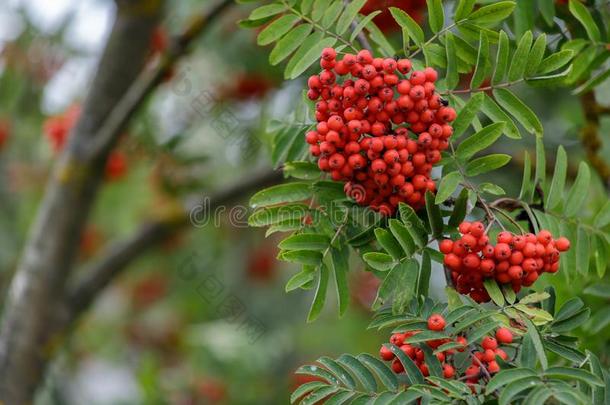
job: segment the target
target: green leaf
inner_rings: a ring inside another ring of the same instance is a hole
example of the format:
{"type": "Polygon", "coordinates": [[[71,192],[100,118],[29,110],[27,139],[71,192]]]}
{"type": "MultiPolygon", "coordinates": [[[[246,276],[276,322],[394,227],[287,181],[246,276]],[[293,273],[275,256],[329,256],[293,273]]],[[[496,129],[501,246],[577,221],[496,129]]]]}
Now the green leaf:
{"type": "Polygon", "coordinates": [[[303,218],[309,211],[308,206],[303,204],[290,204],[281,206],[267,207],[256,210],[248,219],[249,226],[256,227],[260,227],[267,226],[283,222],[288,220],[299,219],[303,218]]]}
{"type": "Polygon", "coordinates": [[[519,303],[524,304],[528,304],[537,303],[545,300],[549,298],[550,296],[551,295],[547,292],[535,292],[537,293],[532,293],[524,297],[519,300],[519,303]]]}
{"type": "Polygon", "coordinates": [[[565,206],[564,214],[568,217],[574,216],[580,212],[582,206],[588,197],[590,181],[590,173],[589,166],[584,162],[581,161],[576,179],[571,189],[565,206]]]}
{"type": "Polygon", "coordinates": [[[321,26],[325,28],[330,28],[337,19],[343,10],[343,2],[335,1],[330,6],[325,12],[321,22],[321,26]]]}
{"type": "Polygon", "coordinates": [[[406,372],[406,379],[412,384],[424,384],[424,378],[419,368],[415,364],[398,346],[391,344],[384,344],[384,346],[390,349],[396,356],[400,362],[403,366],[406,372]]]}
{"type": "Polygon", "coordinates": [[[610,200],[604,204],[604,205],[598,212],[594,218],[593,222],[596,228],[602,228],[610,224],[610,200]]]}
{"type": "Polygon", "coordinates": [[[286,9],[286,5],[279,3],[274,3],[259,7],[252,11],[249,16],[249,20],[257,20],[272,16],[278,14],[282,12],[286,9]]]}
{"type": "Polygon", "coordinates": [[[348,4],[343,13],[339,19],[336,26],[336,33],[339,35],[343,35],[348,29],[350,25],[356,18],[360,10],[365,4],[368,0],[354,0],[348,4]]]}
{"type": "Polygon", "coordinates": [[[532,320],[535,325],[540,325],[545,324],[552,321],[553,319],[552,315],[545,311],[539,308],[529,306],[519,303],[513,307],[533,318],[532,320]]]}
{"type": "Polygon", "coordinates": [[[534,182],[539,184],[541,187],[544,185],[546,176],[546,157],[545,153],[544,144],[541,138],[536,138],[536,162],[535,175],[534,182]]]}
{"type": "Polygon", "coordinates": [[[500,405],[505,405],[510,404],[514,397],[526,390],[530,389],[535,388],[539,385],[540,381],[540,377],[536,376],[532,377],[527,377],[510,383],[505,386],[501,391],[498,403],[500,405]]]}
{"type": "Polygon", "coordinates": [[[524,154],[524,165],[522,183],[519,196],[519,200],[525,201],[526,202],[531,200],[533,191],[534,184],[531,178],[531,161],[530,157],[529,152],[525,151],[524,154]]]}
{"type": "Polygon", "coordinates": [[[323,308],[325,303],[329,277],[329,270],[327,266],[322,262],[320,269],[317,288],[315,294],[314,299],[311,305],[307,320],[307,322],[312,322],[316,320],[319,316],[323,308]]]}
{"type": "Polygon", "coordinates": [[[496,122],[485,127],[476,133],[462,141],[457,148],[456,154],[459,159],[466,160],[470,159],[476,153],[492,145],[502,134],[505,123],[503,122],[496,122]]]}
{"type": "Polygon", "coordinates": [[[492,98],[485,94],[481,110],[486,115],[490,118],[492,122],[498,122],[502,121],[506,124],[503,131],[506,136],[513,139],[520,139],[521,136],[517,127],[514,122],[498,105],[492,98]]]}
{"type": "Polygon", "coordinates": [[[537,74],[544,74],[552,72],[564,66],[571,61],[575,54],[574,50],[566,49],[552,54],[543,59],[538,67],[537,74]]]}
{"type": "Polygon", "coordinates": [[[545,207],[547,210],[551,210],[558,206],[562,202],[567,170],[567,155],[564,148],[560,145],[558,148],[553,176],[545,203],[545,207]]]}
{"type": "Polygon", "coordinates": [[[430,225],[433,236],[437,238],[442,236],[444,226],[441,212],[439,206],[435,204],[434,199],[435,198],[434,194],[429,191],[426,191],[425,198],[427,217],[428,215],[428,221],[430,225]]]}
{"type": "Polygon", "coordinates": [[[449,227],[456,227],[462,222],[465,217],[467,208],[468,195],[468,191],[465,189],[461,189],[460,193],[456,199],[453,209],[453,211],[449,219],[448,224],[449,227]]]}
{"type": "Polygon", "coordinates": [[[257,37],[257,43],[262,46],[267,45],[276,41],[292,29],[292,27],[298,20],[299,22],[299,17],[291,14],[286,15],[282,16],[274,21],[261,31],[257,37]]]}
{"type": "Polygon", "coordinates": [[[527,334],[531,339],[537,354],[541,365],[544,370],[549,366],[540,335],[536,326],[527,318],[523,320],[527,327],[527,334]]]}
{"type": "Polygon", "coordinates": [[[302,0],[300,3],[300,9],[303,15],[309,15],[313,6],[314,0],[302,0]]]}
{"type": "Polygon", "coordinates": [[[478,92],[473,95],[459,112],[456,118],[452,124],[454,130],[452,135],[453,139],[459,138],[466,130],[470,125],[475,117],[476,117],[477,113],[481,108],[484,100],[485,94],[482,92],[478,92]]]}
{"type": "Polygon", "coordinates": [[[390,7],[389,9],[394,19],[400,26],[408,31],[410,37],[419,45],[424,42],[424,33],[422,29],[416,21],[404,11],[398,8],[394,7],[390,7]]]}
{"type": "Polygon", "coordinates": [[[453,193],[456,189],[462,179],[461,173],[454,171],[444,176],[442,179],[441,179],[435,199],[435,204],[440,204],[447,200],[453,193]]]}
{"type": "Polygon", "coordinates": [[[398,380],[395,374],[389,369],[387,365],[380,360],[368,354],[364,353],[357,356],[357,358],[375,374],[384,385],[388,389],[392,391],[398,390],[399,385],[398,380]]]}
{"type": "Polygon", "coordinates": [[[593,238],[594,246],[594,251],[593,256],[597,274],[599,278],[602,278],[605,274],[607,266],[607,262],[610,255],[608,243],[605,238],[597,234],[593,238]]]}
{"type": "Polygon", "coordinates": [[[322,255],[320,252],[303,250],[301,251],[283,251],[278,255],[278,259],[285,261],[307,265],[312,265],[314,266],[319,265],[322,259],[322,255]]]}
{"type": "Polygon", "coordinates": [[[510,369],[502,370],[492,378],[489,382],[486,387],[485,392],[488,395],[492,393],[499,388],[516,381],[526,378],[532,377],[536,377],[537,375],[535,371],[531,369],[527,368],[516,368],[510,369]]]}
{"type": "Polygon", "coordinates": [[[610,70],[603,70],[598,74],[593,76],[588,80],[580,86],[573,90],[572,94],[579,95],[584,93],[596,87],[607,80],[610,76],[610,70]]]}
{"type": "Polygon", "coordinates": [[[368,252],[363,255],[363,260],[372,268],[379,271],[385,271],[389,270],[395,266],[396,264],[395,260],[389,255],[384,253],[376,252],[368,252]]]}
{"type": "Polygon", "coordinates": [[[302,161],[297,161],[293,162],[288,162],[284,165],[283,169],[284,173],[292,177],[305,180],[313,180],[317,179],[321,176],[321,172],[317,165],[310,162],[302,161]]]}
{"type": "Polygon", "coordinates": [[[300,398],[304,395],[316,389],[323,387],[327,387],[328,385],[320,381],[313,381],[302,384],[291,393],[290,403],[294,403],[300,398]]]}
{"type": "Polygon", "coordinates": [[[380,228],[376,228],[374,232],[377,240],[381,247],[389,253],[394,259],[398,260],[403,257],[403,251],[400,244],[396,240],[387,230],[380,228]]]}
{"type": "Polygon", "coordinates": [[[494,170],[495,170],[504,166],[513,158],[509,155],[503,154],[493,154],[475,159],[469,162],[466,167],[466,176],[474,176],[494,170]]]}
{"type": "Polygon", "coordinates": [[[584,354],[576,349],[569,346],[567,346],[547,337],[545,340],[545,348],[550,351],[572,362],[577,363],[582,363],[585,359],[584,354]]]}
{"type": "Polygon", "coordinates": [[[417,296],[428,296],[429,285],[430,281],[431,271],[431,262],[430,255],[425,250],[422,255],[421,266],[418,273],[416,292],[417,292],[417,296]]]}
{"type": "Polygon", "coordinates": [[[295,372],[295,374],[309,375],[313,376],[318,377],[323,380],[330,384],[339,385],[340,381],[331,373],[327,370],[323,368],[316,365],[305,365],[298,368],[295,372]]]}
{"type": "Polygon", "coordinates": [[[289,292],[302,287],[314,279],[316,272],[310,267],[304,267],[302,271],[299,272],[289,279],[285,287],[285,291],[289,292]]]}
{"type": "Polygon", "coordinates": [[[489,57],[489,43],[488,38],[485,32],[481,30],[479,41],[479,46],[477,55],[477,59],[475,67],[475,71],[472,77],[470,84],[470,89],[475,89],[479,88],[484,81],[487,75],[487,67],[489,63],[488,59],[489,57]]]}
{"type": "Polygon", "coordinates": [[[583,308],[584,304],[582,300],[578,297],[573,297],[564,303],[558,312],[555,317],[555,322],[557,322],[568,319],[572,317],[578,313],[583,308]]]}
{"type": "Polygon", "coordinates": [[[313,195],[309,183],[295,182],[273,186],[260,191],[253,195],[250,200],[250,206],[253,208],[264,207],[278,204],[302,201],[311,197],[313,195]]]}
{"type": "Polygon", "coordinates": [[[543,18],[548,26],[554,26],[555,9],[555,4],[554,0],[538,0],[538,7],[543,18]]]}
{"type": "Polygon", "coordinates": [[[499,306],[499,307],[503,307],[505,303],[504,297],[495,279],[486,279],[484,282],[484,286],[487,292],[495,304],[499,306]]]}
{"type": "Polygon", "coordinates": [[[486,193],[488,193],[494,195],[505,195],[506,193],[504,189],[497,185],[492,183],[486,182],[487,183],[483,183],[479,184],[479,188],[481,192],[486,193]]]}
{"type": "Polygon", "coordinates": [[[389,219],[389,228],[392,234],[397,241],[400,245],[406,256],[406,257],[410,257],[415,251],[415,243],[409,231],[406,226],[402,224],[403,223],[396,219],[389,219]]]}
{"type": "Polygon", "coordinates": [[[301,75],[306,70],[319,59],[321,53],[324,48],[331,47],[337,42],[336,38],[326,38],[322,39],[323,33],[313,33],[304,42],[290,60],[286,68],[285,77],[290,79],[294,79],[301,75]]]}
{"type": "Polygon", "coordinates": [[[584,275],[588,273],[589,268],[590,244],[589,236],[586,230],[582,226],[578,226],[577,234],[576,255],[576,267],[578,272],[584,275]]]}
{"type": "Polygon", "coordinates": [[[456,22],[461,20],[469,16],[473,9],[476,2],[476,0],[459,0],[454,13],[454,19],[456,22]]]}
{"type": "Polygon", "coordinates": [[[455,325],[453,332],[455,334],[459,333],[466,329],[470,327],[474,324],[483,320],[489,318],[490,314],[487,312],[475,312],[477,313],[470,314],[455,325]]]}
{"type": "Polygon", "coordinates": [[[320,234],[303,233],[293,235],[281,241],[278,245],[282,250],[304,250],[323,251],[329,246],[330,240],[328,236],[320,234]]]}
{"type": "Polygon", "coordinates": [[[373,392],[377,391],[377,384],[375,379],[372,373],[355,357],[351,355],[347,354],[343,354],[336,360],[340,363],[348,368],[358,379],[366,391],[373,392]]]}
{"type": "Polygon", "coordinates": [[[367,24],[366,28],[369,32],[369,36],[372,41],[379,46],[381,50],[385,52],[386,56],[391,56],[397,53],[396,52],[391,44],[387,39],[383,33],[377,26],[373,21],[372,21],[367,24]]]}
{"type": "Polygon", "coordinates": [[[373,19],[375,17],[381,13],[381,11],[380,10],[376,10],[365,17],[359,22],[352,32],[350,36],[350,42],[353,42],[361,31],[365,28],[364,27],[368,26],[373,19]]]}
{"type": "Polygon", "coordinates": [[[327,397],[339,391],[340,387],[334,386],[327,386],[315,390],[305,397],[300,403],[300,405],[314,405],[325,399],[327,397]]]}
{"type": "Polygon", "coordinates": [[[533,38],[533,35],[531,31],[527,31],[521,38],[519,42],[516,50],[513,55],[512,59],[508,73],[508,81],[513,82],[523,77],[528,59],[533,38]]]}
{"type": "Polygon", "coordinates": [[[336,361],[328,357],[324,356],[317,360],[317,362],[324,366],[327,369],[335,376],[348,388],[352,390],[356,389],[357,385],[356,382],[345,368],[340,364],[336,361]]]}
{"type": "Polygon", "coordinates": [[[445,43],[447,63],[445,82],[446,87],[450,90],[455,88],[459,81],[459,76],[457,68],[456,44],[455,43],[454,35],[450,31],[445,34],[445,43]]]}
{"type": "Polygon", "coordinates": [[[572,381],[575,380],[585,383],[592,387],[598,386],[603,387],[604,383],[599,377],[588,371],[583,369],[567,367],[549,367],[545,372],[545,376],[551,378],[564,378],[572,381]]]}
{"type": "Polygon", "coordinates": [[[429,26],[433,33],[437,33],[443,28],[444,24],[444,11],[443,6],[441,0],[426,0],[427,5],[428,13],[429,26]]]}
{"type": "Polygon", "coordinates": [[[443,369],[439,360],[433,353],[432,349],[427,345],[421,345],[421,349],[423,350],[425,358],[425,363],[428,367],[431,376],[439,377],[443,377],[443,369]]]}
{"type": "Polygon", "coordinates": [[[600,31],[593,18],[586,6],[580,2],[576,0],[569,0],[569,10],[572,15],[582,24],[589,37],[592,41],[597,42],[601,41],[601,36],[600,31]]]}
{"type": "Polygon", "coordinates": [[[270,64],[275,66],[285,59],[297,49],[307,38],[313,27],[311,24],[300,24],[294,28],[279,41],[276,44],[270,54],[269,59],[270,64]]]}
{"type": "Polygon", "coordinates": [[[540,65],[545,53],[547,41],[546,40],[546,34],[541,34],[536,40],[533,45],[530,51],[527,59],[527,63],[525,71],[525,76],[530,77],[536,73],[540,65]]]}
{"type": "Polygon", "coordinates": [[[494,73],[492,80],[492,84],[497,84],[502,82],[506,73],[508,67],[510,47],[508,35],[503,31],[501,30],[499,34],[499,39],[497,52],[496,57],[496,65],[494,73]]]}
{"type": "Polygon", "coordinates": [[[339,311],[339,316],[343,316],[346,311],[349,304],[349,300],[350,298],[347,278],[347,274],[349,270],[348,264],[349,252],[345,247],[342,251],[332,246],[330,250],[331,256],[331,262],[333,267],[335,280],[335,284],[337,295],[339,311]]]}
{"type": "Polygon", "coordinates": [[[311,14],[311,18],[315,21],[319,21],[323,16],[325,12],[331,5],[332,0],[315,0],[313,4],[313,9],[311,14]]]}
{"type": "Polygon", "coordinates": [[[495,89],[493,92],[495,98],[499,105],[510,113],[521,123],[526,130],[541,137],[543,133],[543,128],[540,121],[530,108],[526,105],[510,91],[506,89],[495,89]]]}
{"type": "Polygon", "coordinates": [[[515,6],[515,2],[511,1],[499,1],[492,4],[484,6],[475,11],[468,17],[469,21],[476,24],[487,25],[493,24],[505,19],[511,14],[515,6]]]}

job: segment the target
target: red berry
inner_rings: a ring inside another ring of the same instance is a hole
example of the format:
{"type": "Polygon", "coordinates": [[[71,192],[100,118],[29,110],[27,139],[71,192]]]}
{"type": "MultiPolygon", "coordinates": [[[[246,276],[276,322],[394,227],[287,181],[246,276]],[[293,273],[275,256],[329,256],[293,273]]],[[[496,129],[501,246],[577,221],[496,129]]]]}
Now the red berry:
{"type": "Polygon", "coordinates": [[[511,331],[507,328],[502,327],[497,330],[495,335],[498,342],[504,344],[508,344],[512,343],[513,339],[513,336],[511,331]]]}
{"type": "Polygon", "coordinates": [[[481,346],[485,349],[489,349],[493,350],[497,348],[497,342],[495,338],[489,336],[485,336],[487,337],[484,337],[481,343],[481,346]]]}
{"type": "Polygon", "coordinates": [[[444,329],[445,327],[445,319],[439,314],[433,314],[428,318],[427,323],[428,329],[434,331],[440,331],[444,329]]]}

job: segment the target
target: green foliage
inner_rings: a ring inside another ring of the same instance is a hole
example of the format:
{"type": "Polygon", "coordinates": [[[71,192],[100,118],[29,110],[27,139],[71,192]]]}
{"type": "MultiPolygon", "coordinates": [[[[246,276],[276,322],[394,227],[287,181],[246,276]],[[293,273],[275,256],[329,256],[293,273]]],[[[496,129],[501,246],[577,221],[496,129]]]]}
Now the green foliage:
{"type": "MultiPolygon", "coordinates": [[[[322,47],[337,45],[342,52],[355,52],[366,44],[356,37],[363,35],[372,42],[380,55],[410,58],[417,69],[427,65],[442,70],[436,90],[458,111],[449,148],[443,156],[437,194],[426,193],[425,207],[416,213],[409,205],[400,204],[397,218],[383,218],[371,213],[362,221],[364,210],[345,197],[338,184],[334,189],[316,175],[316,167],[302,154],[291,153],[310,121],[305,119],[300,126],[285,122],[274,138],[274,165],[284,164],[287,175],[302,180],[281,190],[296,189],[288,194],[272,189],[253,196],[254,206],[305,204],[314,223],[288,229],[294,232],[280,243],[280,258],[303,263],[303,269],[289,281],[286,290],[309,289],[315,279],[318,283],[308,321],[316,318],[324,305],[330,269],[334,269],[341,315],[346,310],[348,258],[350,247],[381,282],[372,308],[377,312],[369,328],[393,328],[393,332],[425,329],[425,321],[431,313],[441,312],[452,326],[443,332],[453,337],[460,333],[477,342],[500,325],[516,325],[522,343],[508,361],[501,361],[503,370],[473,392],[463,382],[441,379],[437,359],[425,352],[431,376],[426,377],[398,347],[390,346],[408,373],[397,377],[384,363],[369,355],[343,356],[336,360],[321,358],[316,366],[305,366],[298,371],[319,377],[325,382],[307,383],[295,391],[291,402],[313,403],[325,397],[329,403],[407,403],[418,400],[427,403],[480,403],[493,397],[497,403],[603,403],[606,372],[595,355],[583,353],[571,333],[581,327],[595,333],[610,324],[607,307],[592,314],[579,298],[567,301],[555,312],[555,290],[515,292],[491,279],[484,283],[494,305],[482,306],[456,293],[448,276],[448,305],[427,298],[434,261],[442,265],[443,256],[436,251],[437,240],[456,235],[456,226],[468,215],[487,219],[488,223],[520,233],[548,228],[555,237],[566,236],[571,240],[571,249],[561,257],[560,277],[571,280],[577,277],[604,277],[610,258],[610,202],[592,212],[584,212],[595,177],[586,162],[580,162],[575,179],[569,182],[568,154],[561,145],[557,150],[553,172],[547,176],[542,121],[524,99],[519,87],[567,87],[578,93],[589,91],[610,77],[603,67],[610,53],[604,43],[605,32],[595,11],[582,2],[570,0],[567,15],[558,14],[552,1],[494,2],[457,1],[453,9],[436,0],[428,0],[427,27],[420,26],[409,14],[393,6],[389,11],[400,28],[403,49],[396,51],[393,43],[372,23],[373,13],[367,17],[358,14],[365,2],[314,1],[295,6],[283,3],[254,12],[258,15],[286,13],[259,33],[259,44],[276,43],[270,62],[277,63],[293,54],[284,72],[287,78],[297,78],[313,64],[322,47]],[[486,198],[506,194],[495,182],[475,183],[472,178],[506,167],[517,155],[484,150],[496,147],[503,135],[516,143],[524,132],[534,135],[536,153],[525,152],[519,197],[486,198]],[[573,34],[571,40],[563,39],[554,26],[554,18],[571,19],[567,25],[577,22],[585,35],[573,34]],[[301,27],[302,33],[291,38],[291,32],[301,27]],[[465,88],[461,88],[467,73],[471,75],[465,88]]],[[[424,330],[407,341],[419,344],[445,336],[424,330]]],[[[262,220],[257,210],[252,223],[276,226],[286,215],[272,214],[273,220],[262,220]]],[[[592,284],[585,293],[607,299],[605,290],[592,284]]],[[[451,341],[437,350],[451,348],[451,341]]]]}

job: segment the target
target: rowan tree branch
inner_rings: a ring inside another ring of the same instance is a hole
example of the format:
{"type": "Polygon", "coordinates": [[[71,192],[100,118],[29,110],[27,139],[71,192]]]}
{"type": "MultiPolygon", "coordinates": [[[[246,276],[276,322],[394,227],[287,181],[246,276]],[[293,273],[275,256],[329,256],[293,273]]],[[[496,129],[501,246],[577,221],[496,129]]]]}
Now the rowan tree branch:
{"type": "Polygon", "coordinates": [[[23,251],[22,257],[11,283],[4,307],[0,337],[0,404],[30,404],[56,346],[52,344],[65,326],[65,308],[62,303],[66,281],[74,265],[78,242],[103,177],[105,163],[107,156],[130,119],[146,97],[162,79],[177,59],[186,53],[190,42],[232,1],[224,0],[209,12],[205,12],[194,18],[184,33],[174,41],[157,69],[140,74],[148,59],[152,31],[158,24],[163,0],[117,0],[117,12],[113,27],[83,108],[82,114],[69,139],[69,144],[58,160],[48,181],[47,188],[23,251]]]}
{"type": "Polygon", "coordinates": [[[118,276],[136,259],[158,244],[190,225],[193,215],[212,215],[212,212],[202,212],[208,210],[212,211],[221,206],[232,203],[257,190],[266,186],[279,183],[283,179],[281,171],[265,170],[216,192],[208,197],[204,197],[205,201],[199,201],[186,207],[182,210],[166,217],[143,224],[131,237],[113,244],[102,254],[100,258],[82,271],[83,276],[73,282],[67,290],[65,301],[68,315],[67,323],[71,323],[86,310],[104,288],[114,279],[118,276]]]}

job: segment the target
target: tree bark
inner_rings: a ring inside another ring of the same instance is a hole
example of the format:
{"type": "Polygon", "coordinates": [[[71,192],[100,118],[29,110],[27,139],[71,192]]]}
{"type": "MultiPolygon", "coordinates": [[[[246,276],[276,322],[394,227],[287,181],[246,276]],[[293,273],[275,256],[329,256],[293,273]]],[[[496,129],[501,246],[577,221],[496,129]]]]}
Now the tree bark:
{"type": "Polygon", "coordinates": [[[54,351],[52,336],[56,332],[57,302],[63,294],[66,280],[74,263],[79,239],[104,173],[106,158],[117,137],[98,153],[86,153],[98,127],[105,121],[117,102],[126,92],[144,65],[148,56],[151,34],[158,21],[161,9],[161,0],[123,0],[117,2],[116,19],[79,120],[70,138],[68,146],[55,165],[30,233],[6,299],[0,333],[0,401],[7,405],[30,403],[49,359],[54,351]]]}

